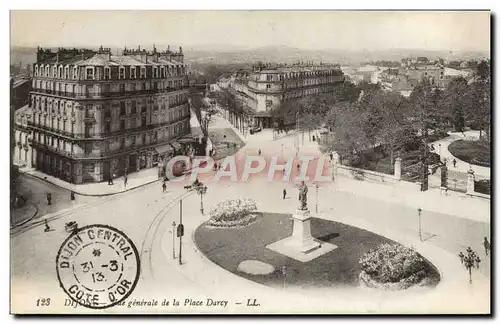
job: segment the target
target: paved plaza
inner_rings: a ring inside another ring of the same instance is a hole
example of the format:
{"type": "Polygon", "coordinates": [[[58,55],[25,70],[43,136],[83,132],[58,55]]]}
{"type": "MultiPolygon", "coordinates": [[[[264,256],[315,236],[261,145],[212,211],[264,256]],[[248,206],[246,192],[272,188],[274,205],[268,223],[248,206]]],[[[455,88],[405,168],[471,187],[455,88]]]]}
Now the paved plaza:
{"type": "MultiPolygon", "coordinates": [[[[490,237],[490,201],[466,196],[458,193],[442,196],[436,191],[420,192],[412,187],[365,182],[339,177],[333,182],[322,184],[317,190],[310,184],[308,204],[312,217],[351,225],[414,247],[437,266],[442,276],[442,282],[431,292],[412,291],[393,293],[376,292],[364,293],[363,288],[322,288],[318,292],[289,287],[285,289],[264,286],[236,275],[211,262],[198,248],[193,239],[196,228],[207,220],[209,209],[224,198],[254,198],[259,211],[269,213],[293,213],[298,205],[296,184],[279,181],[268,182],[265,178],[256,178],[246,182],[211,181],[212,171],[201,177],[208,187],[208,192],[203,197],[205,216],[200,213],[200,196],[194,192],[187,194],[182,184],[169,183],[167,192],[163,194],[160,182],[144,183],[134,189],[85,202],[84,207],[44,214],[34,223],[23,226],[11,234],[11,271],[13,304],[22,303],[28,309],[40,312],[34,305],[34,298],[50,293],[53,300],[63,303],[66,296],[59,286],[55,273],[55,260],[58,249],[68,234],[64,229],[66,222],[75,221],[81,226],[93,224],[106,224],[120,229],[134,242],[141,255],[141,278],[131,298],[182,298],[192,296],[231,298],[226,292],[231,291],[236,299],[246,296],[259,299],[262,306],[257,311],[293,312],[297,309],[275,310],[273,300],[277,298],[307,306],[311,311],[347,312],[361,309],[394,310],[398,312],[489,312],[490,258],[484,255],[483,238],[490,237]],[[467,273],[457,255],[469,246],[477,252],[483,261],[479,269],[473,272],[474,284],[469,286],[467,273]],[[179,199],[181,195],[185,234],[183,240],[182,265],[178,265],[179,240],[173,237],[173,222],[179,223],[180,206],[179,199]],[[418,207],[423,209],[421,217],[421,232],[423,239],[419,240],[418,207]],[[44,218],[48,220],[53,232],[43,231],[44,218]],[[435,302],[453,298],[454,302],[447,305],[435,302]],[[282,200],[282,191],[286,187],[290,198],[282,200]],[[407,310],[408,300],[413,304],[412,310],[407,310]],[[273,295],[267,292],[273,288],[273,295]],[[324,289],[330,289],[325,296],[324,289]]],[[[241,159],[248,155],[257,155],[259,148],[265,154],[295,155],[296,151],[296,137],[292,134],[274,140],[271,131],[265,130],[245,138],[246,144],[236,157],[241,159]]],[[[233,303],[227,308],[200,309],[201,312],[228,312],[247,311],[244,298],[241,305],[233,303]]],[[[300,141],[299,149],[303,152],[320,155],[317,144],[306,137],[303,145],[300,141]]],[[[174,311],[183,312],[188,308],[179,307],[174,311]]],[[[93,312],[81,306],[78,311],[93,312]]],[[[105,312],[120,312],[120,309],[109,309],[105,312]]]]}

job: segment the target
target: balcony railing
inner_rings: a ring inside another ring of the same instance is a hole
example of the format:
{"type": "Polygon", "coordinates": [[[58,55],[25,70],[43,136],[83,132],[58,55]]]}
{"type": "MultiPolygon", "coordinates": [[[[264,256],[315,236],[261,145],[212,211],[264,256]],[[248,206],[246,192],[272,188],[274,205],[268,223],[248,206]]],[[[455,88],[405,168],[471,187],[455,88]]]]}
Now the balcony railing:
{"type": "Polygon", "coordinates": [[[188,113],[188,115],[180,117],[165,123],[158,124],[154,124],[146,125],[128,129],[109,132],[105,132],[89,134],[73,132],[73,133],[51,128],[47,126],[35,124],[32,122],[28,121],[28,126],[32,129],[44,132],[47,132],[55,136],[61,136],[66,138],[70,140],[82,140],[105,139],[111,137],[116,137],[122,135],[132,135],[135,133],[153,130],[173,124],[183,120],[189,120],[190,116],[188,113]]]}
{"type": "Polygon", "coordinates": [[[113,150],[104,150],[100,152],[81,152],[79,153],[71,152],[51,146],[34,139],[31,140],[31,145],[38,149],[42,149],[48,151],[71,158],[76,159],[93,159],[108,158],[113,156],[126,154],[130,153],[139,149],[144,149],[153,148],[159,145],[163,145],[176,139],[172,138],[167,141],[161,142],[159,143],[157,139],[153,139],[152,143],[142,144],[144,145],[131,144],[127,147],[121,147],[117,149],[113,150]]]}
{"type": "Polygon", "coordinates": [[[168,87],[164,89],[150,89],[146,90],[124,91],[120,91],[116,92],[108,91],[97,93],[78,93],[62,91],[57,91],[48,89],[44,89],[34,88],[32,91],[36,93],[47,94],[51,95],[64,97],[85,99],[100,98],[105,98],[124,97],[144,95],[153,95],[158,93],[173,92],[187,89],[190,87],[186,85],[187,86],[172,87],[168,87]]]}

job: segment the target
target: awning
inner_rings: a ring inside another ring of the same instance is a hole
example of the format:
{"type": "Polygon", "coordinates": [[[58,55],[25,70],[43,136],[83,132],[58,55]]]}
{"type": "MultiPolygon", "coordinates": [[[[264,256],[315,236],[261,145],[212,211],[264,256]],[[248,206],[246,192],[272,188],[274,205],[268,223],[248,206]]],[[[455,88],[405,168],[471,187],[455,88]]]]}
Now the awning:
{"type": "Polygon", "coordinates": [[[160,146],[154,148],[159,155],[163,155],[165,153],[174,153],[174,150],[172,146],[168,144],[160,146]]]}
{"type": "Polygon", "coordinates": [[[195,142],[197,143],[198,141],[197,139],[191,138],[181,138],[176,141],[182,144],[187,144],[195,142]]]}
{"type": "Polygon", "coordinates": [[[169,143],[174,147],[176,152],[180,151],[181,149],[182,151],[182,145],[181,145],[177,142],[176,141],[173,141],[169,143]]]}

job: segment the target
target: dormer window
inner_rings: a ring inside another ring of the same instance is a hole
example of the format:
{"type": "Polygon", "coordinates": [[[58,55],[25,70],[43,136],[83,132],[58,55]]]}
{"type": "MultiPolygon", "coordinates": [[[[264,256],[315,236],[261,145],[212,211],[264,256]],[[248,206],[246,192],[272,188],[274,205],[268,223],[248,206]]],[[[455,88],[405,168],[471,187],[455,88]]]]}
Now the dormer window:
{"type": "Polygon", "coordinates": [[[119,79],[125,79],[125,67],[119,67],[119,79]]]}
{"type": "Polygon", "coordinates": [[[132,79],[136,79],[136,73],[137,67],[133,66],[130,69],[130,78],[132,79]]]}
{"type": "Polygon", "coordinates": [[[59,66],[58,71],[58,76],[56,77],[61,78],[62,78],[63,72],[63,67],[61,66],[59,66]]]}
{"type": "Polygon", "coordinates": [[[165,67],[163,66],[161,66],[160,71],[161,74],[160,77],[163,78],[165,77],[165,67]]]}
{"type": "Polygon", "coordinates": [[[50,72],[49,68],[50,70],[49,66],[46,66],[45,71],[45,76],[48,77],[50,76],[50,72]]]}
{"type": "Polygon", "coordinates": [[[110,80],[111,78],[111,68],[109,67],[105,67],[104,70],[104,79],[106,80],[110,80]]]}
{"type": "Polygon", "coordinates": [[[92,67],[86,67],[86,80],[93,80],[94,78],[94,68],[92,67]]]}
{"type": "Polygon", "coordinates": [[[141,73],[140,78],[146,78],[146,68],[145,66],[141,66],[141,73]]]}

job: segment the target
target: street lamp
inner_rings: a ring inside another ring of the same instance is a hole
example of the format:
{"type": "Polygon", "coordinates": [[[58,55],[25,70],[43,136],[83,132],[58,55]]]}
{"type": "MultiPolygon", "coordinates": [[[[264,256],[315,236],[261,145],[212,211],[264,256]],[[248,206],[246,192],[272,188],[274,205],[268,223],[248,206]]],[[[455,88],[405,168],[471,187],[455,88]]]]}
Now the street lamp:
{"type": "Polygon", "coordinates": [[[318,194],[319,184],[316,182],[315,186],[316,190],[316,214],[318,213],[318,194]]]}
{"type": "Polygon", "coordinates": [[[422,241],[421,228],[421,215],[422,209],[420,207],[416,210],[418,211],[418,227],[419,237],[420,241],[422,241]]]}
{"type": "Polygon", "coordinates": [[[281,269],[283,276],[283,289],[286,289],[286,266],[282,266],[282,269],[281,269]]]}
{"type": "Polygon", "coordinates": [[[176,225],[175,220],[172,224],[173,229],[172,231],[173,243],[172,247],[173,253],[173,259],[175,259],[175,238],[176,232],[175,234],[176,225]]]}
{"type": "Polygon", "coordinates": [[[202,185],[196,188],[197,192],[200,196],[200,210],[202,215],[204,215],[203,197],[204,193],[205,195],[208,189],[206,185],[202,185]]]}
{"type": "Polygon", "coordinates": [[[472,280],[471,271],[473,267],[475,267],[479,270],[479,263],[481,262],[480,258],[476,254],[469,246],[466,250],[466,255],[465,255],[461,252],[460,251],[459,255],[461,262],[469,273],[469,283],[472,284],[472,280]]]}
{"type": "Polygon", "coordinates": [[[441,144],[438,145],[439,150],[439,154],[441,157],[441,144]]]}

